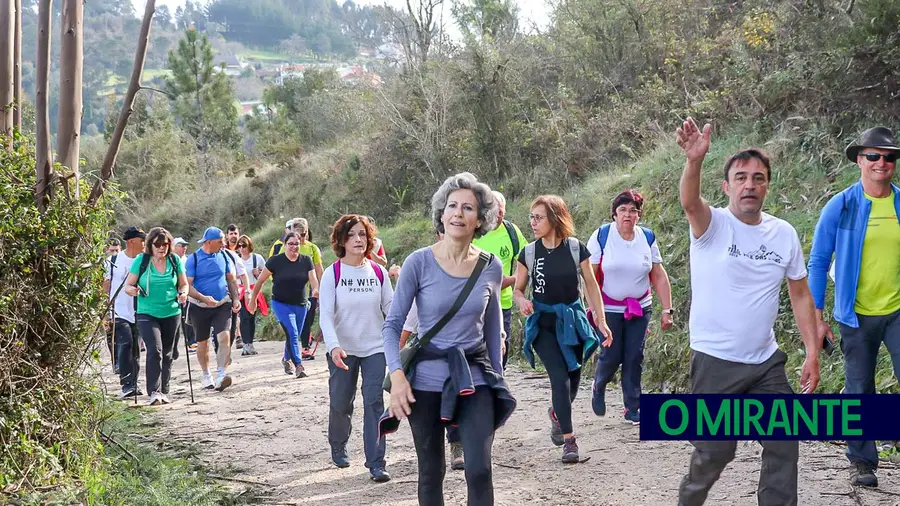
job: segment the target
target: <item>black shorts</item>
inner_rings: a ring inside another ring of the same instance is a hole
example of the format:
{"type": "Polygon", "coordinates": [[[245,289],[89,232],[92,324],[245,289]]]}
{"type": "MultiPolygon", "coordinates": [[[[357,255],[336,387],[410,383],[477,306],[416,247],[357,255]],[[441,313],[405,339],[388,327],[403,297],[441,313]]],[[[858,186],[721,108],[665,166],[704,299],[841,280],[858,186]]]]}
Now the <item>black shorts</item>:
{"type": "Polygon", "coordinates": [[[210,329],[212,328],[213,334],[217,335],[222,332],[227,332],[231,329],[232,313],[231,304],[224,304],[218,307],[210,308],[200,307],[194,304],[190,304],[188,315],[197,342],[207,341],[210,337],[210,329]]]}

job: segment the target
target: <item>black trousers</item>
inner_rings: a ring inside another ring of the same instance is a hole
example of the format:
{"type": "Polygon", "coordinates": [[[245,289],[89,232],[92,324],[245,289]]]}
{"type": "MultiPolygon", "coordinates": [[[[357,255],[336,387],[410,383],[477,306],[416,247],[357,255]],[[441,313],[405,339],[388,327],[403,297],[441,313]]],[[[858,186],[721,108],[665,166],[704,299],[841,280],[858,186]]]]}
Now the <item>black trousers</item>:
{"type": "MultiPolygon", "coordinates": [[[[465,456],[465,474],[467,485],[467,506],[492,506],[494,502],[492,477],[491,454],[494,432],[494,397],[490,387],[478,386],[474,394],[462,397],[458,400],[456,418],[460,438],[465,456]]],[[[443,483],[446,470],[444,439],[446,423],[442,422],[440,417],[441,393],[414,390],[415,399],[409,419],[418,461],[418,500],[420,506],[444,506],[443,483]]]]}
{"type": "MultiPolygon", "coordinates": [[[[574,433],[572,418],[572,404],[577,395],[581,377],[581,368],[569,371],[555,332],[555,325],[556,319],[554,315],[544,315],[539,324],[539,333],[532,345],[548,373],[551,385],[551,394],[553,410],[564,434],[574,433]]],[[[581,351],[577,351],[580,356],[581,351]]]]}

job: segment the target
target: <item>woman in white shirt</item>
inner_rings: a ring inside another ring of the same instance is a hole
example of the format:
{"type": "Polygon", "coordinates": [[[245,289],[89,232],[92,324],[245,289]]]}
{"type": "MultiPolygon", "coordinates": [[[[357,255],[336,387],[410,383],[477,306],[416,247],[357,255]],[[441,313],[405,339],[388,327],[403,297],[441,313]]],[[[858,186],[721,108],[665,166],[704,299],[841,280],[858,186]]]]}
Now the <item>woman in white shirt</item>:
{"type": "Polygon", "coordinates": [[[378,436],[378,423],[384,409],[382,387],[386,372],[382,327],[393,297],[393,290],[385,268],[366,257],[373,251],[375,240],[374,229],[365,216],[345,214],[334,224],[331,235],[331,246],[338,260],[324,271],[319,293],[320,325],[328,351],[330,409],[328,435],[333,464],[342,469],[350,465],[346,447],[351,429],[351,420],[358,379],[361,373],[364,410],[363,436],[366,465],[374,482],[389,482],[390,477],[385,468],[385,439],[378,436]]]}
{"type": "Polygon", "coordinates": [[[602,417],[606,414],[605,389],[621,364],[622,370],[622,385],[625,408],[625,420],[637,426],[640,422],[640,395],[644,344],[652,308],[651,286],[660,298],[662,305],[661,326],[664,331],[672,327],[673,313],[669,278],[663,266],[658,244],[652,231],[638,225],[642,210],[643,198],[636,190],[625,190],[615,197],[611,207],[613,223],[603,225],[592,234],[587,244],[591,254],[590,260],[601,288],[607,323],[616,338],[611,347],[602,350],[595,373],[592,406],[595,414],[602,417]]]}
{"type": "MultiPolygon", "coordinates": [[[[262,270],[265,266],[265,260],[263,256],[254,252],[254,245],[252,239],[247,235],[243,235],[239,237],[236,248],[240,254],[242,262],[245,268],[250,285],[242,289],[242,298],[249,295],[252,291],[262,270]]],[[[246,304],[243,300],[240,315],[241,338],[243,345],[242,352],[242,356],[253,355],[257,355],[254,346],[254,342],[256,326],[256,314],[247,312],[246,304]]]]}

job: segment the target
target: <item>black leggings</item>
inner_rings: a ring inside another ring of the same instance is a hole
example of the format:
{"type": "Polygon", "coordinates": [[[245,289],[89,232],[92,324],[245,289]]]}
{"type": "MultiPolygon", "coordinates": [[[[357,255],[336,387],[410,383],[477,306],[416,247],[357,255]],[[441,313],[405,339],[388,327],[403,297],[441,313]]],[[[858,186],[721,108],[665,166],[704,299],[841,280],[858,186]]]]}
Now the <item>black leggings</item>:
{"type": "Polygon", "coordinates": [[[240,315],[241,338],[243,344],[251,344],[254,342],[256,326],[256,313],[252,314],[247,311],[245,306],[242,304],[240,315]]]}
{"type": "MultiPolygon", "coordinates": [[[[548,324],[541,321],[538,335],[533,343],[533,348],[541,360],[550,377],[553,410],[559,422],[563,434],[574,433],[572,419],[572,403],[577,396],[581,375],[581,368],[569,372],[554,330],[547,328],[548,324]]],[[[576,350],[580,357],[582,351],[576,350]]],[[[555,325],[555,317],[552,325],[555,325]]]]}
{"type": "Polygon", "coordinates": [[[146,345],[146,381],[148,393],[159,392],[168,395],[174,348],[180,322],[180,314],[165,318],[158,318],[144,314],[138,314],[136,318],[140,333],[146,345]]]}
{"type": "MultiPolygon", "coordinates": [[[[457,419],[460,438],[465,456],[465,475],[467,484],[468,506],[490,506],[494,504],[492,476],[491,454],[494,432],[494,397],[490,387],[477,386],[474,394],[460,397],[457,404],[457,419]]],[[[438,392],[429,392],[413,390],[415,399],[409,419],[418,461],[418,501],[420,506],[444,506],[443,485],[446,468],[444,434],[446,424],[441,422],[440,409],[442,394],[438,392]]]]}

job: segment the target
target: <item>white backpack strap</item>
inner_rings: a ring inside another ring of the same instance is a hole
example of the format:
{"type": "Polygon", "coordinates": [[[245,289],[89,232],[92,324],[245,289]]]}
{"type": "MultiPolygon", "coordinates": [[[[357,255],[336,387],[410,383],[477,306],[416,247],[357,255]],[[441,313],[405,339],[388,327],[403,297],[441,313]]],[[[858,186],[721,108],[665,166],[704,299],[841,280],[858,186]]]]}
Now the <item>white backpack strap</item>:
{"type": "Polygon", "coordinates": [[[535,261],[535,243],[533,242],[525,246],[524,250],[525,254],[525,259],[529,277],[532,277],[532,274],[535,261]]]}
{"type": "Polygon", "coordinates": [[[578,273],[580,275],[582,274],[580,266],[580,244],[578,239],[574,237],[567,238],[569,249],[578,273]]]}

